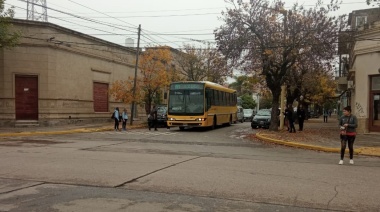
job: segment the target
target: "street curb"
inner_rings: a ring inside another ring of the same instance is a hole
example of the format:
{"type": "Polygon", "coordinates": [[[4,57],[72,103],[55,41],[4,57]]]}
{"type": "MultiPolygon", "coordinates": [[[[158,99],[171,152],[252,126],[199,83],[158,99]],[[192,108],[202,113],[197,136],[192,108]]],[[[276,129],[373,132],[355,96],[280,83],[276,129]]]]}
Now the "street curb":
{"type": "MultiPolygon", "coordinates": [[[[256,137],[261,140],[266,142],[273,143],[285,146],[298,148],[312,150],[335,153],[340,153],[340,148],[335,148],[319,146],[305,144],[288,141],[275,139],[267,137],[265,136],[270,134],[255,133],[256,137]]],[[[363,148],[354,149],[354,154],[356,155],[375,156],[380,157],[380,152],[380,148],[368,147],[361,147],[363,148]],[[375,151],[378,150],[379,152],[372,152],[370,151],[375,151]]]]}
{"type": "MultiPolygon", "coordinates": [[[[99,127],[97,128],[84,128],[68,130],[56,131],[43,131],[29,132],[9,133],[0,133],[0,137],[12,137],[29,136],[48,135],[58,135],[69,134],[82,133],[99,132],[112,131],[115,129],[108,127],[99,127]]],[[[134,129],[146,127],[144,126],[137,125],[135,126],[131,126],[128,128],[126,129],[134,129]]]]}

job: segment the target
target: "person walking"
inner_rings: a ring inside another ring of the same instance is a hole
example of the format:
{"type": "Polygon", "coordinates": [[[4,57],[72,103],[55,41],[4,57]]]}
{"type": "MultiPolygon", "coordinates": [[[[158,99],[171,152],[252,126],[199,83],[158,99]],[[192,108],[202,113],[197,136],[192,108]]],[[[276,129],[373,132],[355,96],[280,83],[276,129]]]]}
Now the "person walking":
{"type": "Polygon", "coordinates": [[[324,109],[323,112],[324,123],[327,123],[328,121],[328,116],[329,114],[327,109],[324,109]]]}
{"type": "Polygon", "coordinates": [[[284,124],[287,128],[287,132],[288,130],[290,133],[290,128],[288,116],[289,116],[289,108],[287,108],[289,107],[285,108],[283,115],[284,113],[284,124]]]}
{"type": "Polygon", "coordinates": [[[157,112],[156,105],[154,105],[150,113],[150,119],[151,121],[149,125],[149,130],[154,127],[155,131],[157,131],[157,112]]]}
{"type": "Polygon", "coordinates": [[[303,131],[304,121],[306,116],[305,111],[302,105],[301,104],[297,110],[297,115],[299,127],[299,131],[303,131]]]}
{"type": "Polygon", "coordinates": [[[294,133],[296,132],[294,124],[295,119],[294,116],[294,112],[292,106],[293,105],[288,105],[287,118],[289,122],[289,131],[290,133],[294,133]]]}
{"type": "Polygon", "coordinates": [[[350,160],[349,162],[350,164],[354,164],[353,157],[353,153],[354,151],[353,146],[356,136],[356,130],[358,121],[356,116],[351,114],[351,108],[352,107],[348,106],[343,109],[343,116],[339,119],[339,124],[341,132],[340,138],[341,136],[341,148],[339,165],[342,165],[343,163],[344,156],[347,143],[348,143],[349,152],[350,156],[350,160]]]}
{"type": "Polygon", "coordinates": [[[119,115],[120,117],[119,109],[120,108],[116,107],[114,113],[113,112],[114,124],[115,122],[114,127],[114,129],[115,131],[119,131],[119,115]]]}
{"type": "Polygon", "coordinates": [[[128,119],[127,109],[125,107],[124,110],[122,114],[122,130],[125,131],[127,130],[126,127],[128,119]]]}

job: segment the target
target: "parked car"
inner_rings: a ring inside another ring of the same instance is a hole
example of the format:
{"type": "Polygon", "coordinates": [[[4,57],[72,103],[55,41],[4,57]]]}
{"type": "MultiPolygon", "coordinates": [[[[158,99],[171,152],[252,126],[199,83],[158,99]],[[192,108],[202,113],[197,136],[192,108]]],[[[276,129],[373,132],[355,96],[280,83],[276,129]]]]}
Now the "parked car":
{"type": "Polygon", "coordinates": [[[320,116],[318,112],[316,111],[310,111],[309,114],[309,118],[319,118],[320,116]]]}
{"type": "Polygon", "coordinates": [[[252,121],[254,114],[254,113],[253,109],[243,109],[244,116],[243,121],[250,120],[248,121],[252,121]]]}
{"type": "Polygon", "coordinates": [[[243,123],[244,119],[244,115],[243,108],[241,106],[237,106],[237,121],[243,123]]]}
{"type": "Polygon", "coordinates": [[[162,126],[167,127],[167,105],[158,105],[157,108],[157,124],[158,126],[162,126]]]}
{"type": "Polygon", "coordinates": [[[269,128],[271,120],[271,110],[269,109],[260,109],[253,118],[251,123],[251,127],[254,128],[269,128]]]}

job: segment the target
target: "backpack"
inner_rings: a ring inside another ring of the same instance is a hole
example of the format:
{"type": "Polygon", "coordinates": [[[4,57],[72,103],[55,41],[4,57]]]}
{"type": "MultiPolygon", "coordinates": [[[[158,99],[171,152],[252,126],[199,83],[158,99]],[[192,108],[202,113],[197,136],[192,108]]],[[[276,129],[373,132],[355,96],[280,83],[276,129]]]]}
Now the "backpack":
{"type": "Polygon", "coordinates": [[[114,111],[111,116],[111,119],[114,119],[115,111],[114,111]]]}

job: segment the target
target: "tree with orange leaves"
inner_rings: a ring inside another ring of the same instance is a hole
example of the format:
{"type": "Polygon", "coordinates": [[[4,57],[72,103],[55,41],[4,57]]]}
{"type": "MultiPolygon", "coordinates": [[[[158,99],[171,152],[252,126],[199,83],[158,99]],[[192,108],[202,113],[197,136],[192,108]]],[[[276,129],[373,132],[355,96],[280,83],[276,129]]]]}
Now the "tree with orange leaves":
{"type": "Polygon", "coordinates": [[[111,87],[109,91],[112,97],[116,100],[121,100],[126,103],[130,103],[134,101],[138,104],[142,105],[145,104],[146,106],[146,113],[149,113],[151,106],[155,99],[155,98],[159,97],[161,91],[164,87],[169,85],[171,79],[172,71],[170,64],[172,60],[172,56],[169,47],[161,47],[151,47],[141,54],[139,62],[139,69],[140,73],[137,77],[136,82],[136,93],[134,98],[133,95],[133,89],[134,77],[129,77],[128,80],[119,80],[114,82],[111,87]]]}

